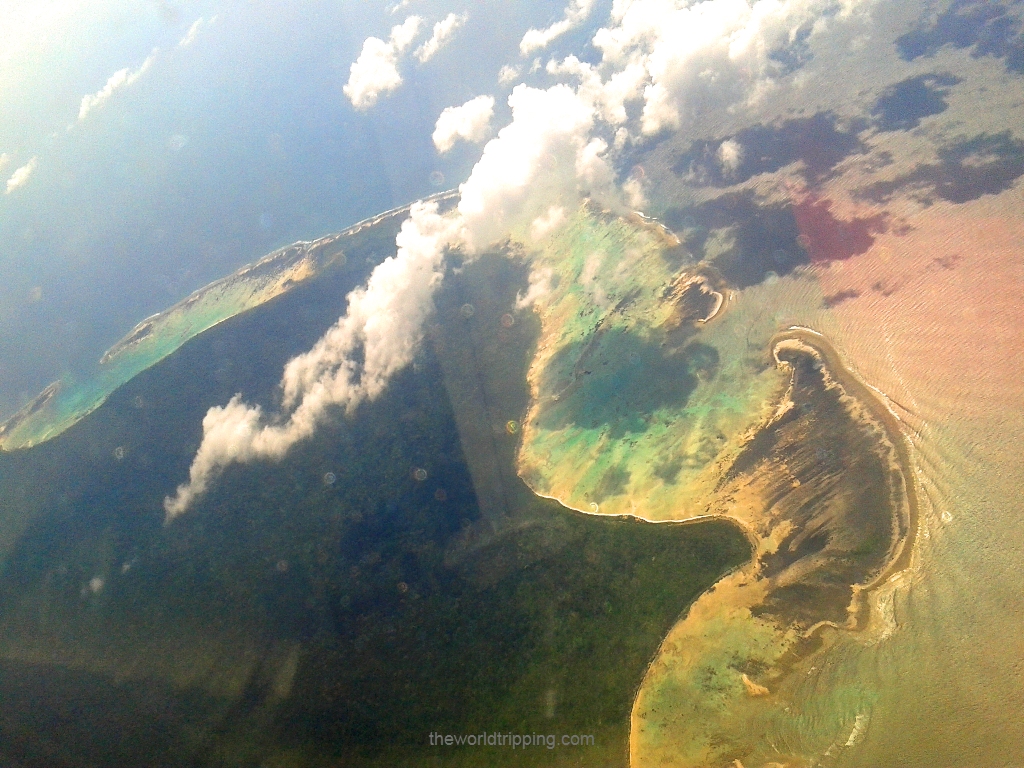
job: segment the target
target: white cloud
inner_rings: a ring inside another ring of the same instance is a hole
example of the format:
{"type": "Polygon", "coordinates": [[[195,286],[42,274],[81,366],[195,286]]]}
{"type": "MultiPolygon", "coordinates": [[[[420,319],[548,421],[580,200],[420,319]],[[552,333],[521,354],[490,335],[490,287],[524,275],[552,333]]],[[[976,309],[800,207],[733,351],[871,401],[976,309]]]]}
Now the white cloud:
{"type": "Polygon", "coordinates": [[[682,120],[700,104],[731,104],[755,98],[773,88],[784,72],[774,54],[788,46],[802,43],[826,27],[831,14],[848,15],[857,5],[871,0],[848,0],[838,5],[832,0],[760,0],[754,4],[744,0],[710,0],[684,5],[668,0],[614,0],[610,25],[597,31],[593,43],[603,53],[603,65],[625,71],[631,66],[643,66],[647,80],[643,93],[642,132],[650,134],[666,128],[679,128],[682,120]]]}
{"type": "Polygon", "coordinates": [[[605,259],[605,253],[595,251],[588,256],[577,280],[591,296],[595,304],[605,309],[610,307],[609,298],[605,289],[596,279],[601,270],[602,265],[605,259]]]}
{"type": "Polygon", "coordinates": [[[629,206],[635,211],[639,211],[646,207],[647,201],[642,180],[636,177],[632,177],[623,182],[623,191],[626,195],[629,206]]]}
{"type": "Polygon", "coordinates": [[[6,194],[10,194],[15,190],[21,187],[27,182],[37,166],[37,158],[33,157],[27,163],[16,169],[6,182],[6,194]]]}
{"type": "Polygon", "coordinates": [[[518,293],[516,300],[516,309],[523,309],[531,306],[548,295],[552,290],[553,271],[550,267],[534,268],[529,275],[528,288],[525,294],[518,293]]]}
{"type": "Polygon", "coordinates": [[[449,107],[443,110],[436,123],[432,138],[436,148],[442,154],[450,150],[458,138],[477,143],[487,139],[491,131],[490,123],[493,116],[495,99],[491,96],[483,95],[474,98],[457,107],[449,107]]]}
{"type": "Polygon", "coordinates": [[[629,131],[626,127],[621,126],[615,130],[613,146],[618,150],[622,150],[626,145],[628,143],[634,140],[629,131]]]}
{"type": "MultiPolygon", "coordinates": [[[[464,236],[470,248],[483,247],[505,235],[525,229],[554,204],[564,204],[578,196],[587,185],[603,185],[611,176],[611,171],[598,146],[591,143],[590,132],[594,124],[594,108],[567,85],[560,84],[543,91],[520,84],[514,88],[508,100],[513,114],[512,123],[500,130],[496,138],[489,142],[467,181],[460,187],[461,197],[458,209],[465,222],[464,236]]],[[[599,186],[587,190],[598,194],[608,192],[599,186]]]]}
{"type": "Polygon", "coordinates": [[[104,87],[95,93],[84,96],[81,102],[78,120],[82,121],[95,109],[103,105],[119,90],[133,84],[149,69],[155,59],[157,51],[154,50],[134,72],[128,68],[122,69],[111,75],[104,87]]]}
{"type": "Polygon", "coordinates": [[[349,79],[342,90],[357,110],[366,110],[373,106],[381,95],[391,92],[401,85],[402,79],[397,68],[398,56],[407,49],[419,32],[422,21],[419,16],[409,16],[403,24],[393,27],[388,42],[375,37],[365,39],[360,55],[351,66],[349,79]]]}
{"type": "Polygon", "coordinates": [[[2,172],[10,162],[12,158],[9,153],[0,153],[0,172],[2,172]]]}
{"type": "Polygon", "coordinates": [[[717,154],[720,163],[726,174],[734,174],[741,164],[744,157],[744,150],[741,144],[732,138],[723,142],[719,147],[717,154]]]}
{"type": "Polygon", "coordinates": [[[468,13],[458,14],[450,13],[446,18],[434,24],[432,36],[416,50],[415,56],[421,63],[425,63],[431,58],[450,40],[452,36],[468,19],[468,13]]]}
{"type": "Polygon", "coordinates": [[[168,521],[184,513],[227,465],[263,459],[278,460],[296,443],[310,436],[333,409],[354,410],[361,402],[378,397],[391,377],[412,361],[421,340],[423,324],[433,307],[433,295],[443,275],[443,249],[455,236],[453,219],[439,216],[436,204],[416,203],[396,239],[398,251],[375,268],[365,286],[349,293],[347,313],[307,352],[291,360],[283,370],[283,413],[277,418],[266,419],[260,407],[245,404],[238,394],[225,406],[210,408],[203,421],[203,439],[190,468],[189,481],[179,486],[174,496],[165,498],[164,505],[168,521]]]}
{"type": "MultiPolygon", "coordinates": [[[[356,61],[350,66],[350,78],[342,90],[357,110],[364,111],[374,106],[381,96],[397,89],[402,84],[403,79],[398,67],[400,58],[420,32],[423,21],[420,16],[409,16],[403,24],[394,26],[387,41],[374,37],[367,38],[356,61]]],[[[414,54],[421,63],[427,62],[450,40],[453,35],[468,19],[468,13],[459,14],[451,13],[442,20],[434,24],[431,37],[415,50],[414,54]]],[[[408,3],[404,3],[392,9],[393,13],[408,3]]]]}
{"type": "Polygon", "coordinates": [[[613,185],[614,173],[607,159],[608,144],[603,138],[593,138],[578,151],[576,162],[576,174],[579,181],[590,191],[594,191],[610,189],[613,185]]]}
{"type": "Polygon", "coordinates": [[[601,265],[604,258],[604,254],[599,252],[592,252],[587,258],[581,271],[578,279],[581,284],[585,284],[592,283],[596,278],[600,270],[601,265]]]}
{"type": "Polygon", "coordinates": [[[390,34],[390,44],[394,46],[399,53],[408,48],[419,33],[422,23],[422,19],[417,16],[409,16],[403,24],[393,27],[390,34]]]}
{"type": "Polygon", "coordinates": [[[201,29],[205,26],[211,25],[216,22],[217,18],[216,14],[207,21],[202,17],[198,18],[189,29],[184,37],[178,43],[178,47],[188,47],[195,41],[201,29]]]}
{"type": "Polygon", "coordinates": [[[572,0],[565,10],[563,19],[544,29],[529,29],[525,34],[520,43],[520,51],[523,56],[527,56],[533,52],[547,47],[553,40],[583,23],[591,13],[594,5],[594,0],[572,0]]]}
{"type": "Polygon", "coordinates": [[[521,71],[518,66],[510,65],[504,65],[500,70],[498,76],[499,83],[502,85],[508,85],[515,81],[519,76],[521,71]]]}
{"type": "Polygon", "coordinates": [[[539,241],[558,228],[565,222],[566,218],[564,207],[553,205],[548,208],[546,213],[539,216],[531,223],[530,232],[531,238],[535,241],[539,241]]]}
{"type": "Polygon", "coordinates": [[[580,82],[579,93],[582,98],[594,104],[599,109],[601,118],[612,125],[618,125],[626,122],[628,118],[625,106],[627,102],[641,98],[647,73],[645,68],[640,62],[630,62],[621,70],[611,75],[608,80],[604,81],[598,68],[588,63],[580,61],[576,56],[572,55],[560,62],[550,61],[546,68],[550,75],[576,77],[580,82]]]}

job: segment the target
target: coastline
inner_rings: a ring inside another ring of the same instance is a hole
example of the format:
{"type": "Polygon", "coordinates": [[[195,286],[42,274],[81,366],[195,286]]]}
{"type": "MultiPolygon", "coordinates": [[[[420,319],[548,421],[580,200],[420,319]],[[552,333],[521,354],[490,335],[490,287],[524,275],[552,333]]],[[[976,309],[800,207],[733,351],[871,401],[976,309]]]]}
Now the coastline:
{"type": "Polygon", "coordinates": [[[337,261],[344,241],[409,211],[416,202],[446,202],[458,196],[458,190],[446,190],[362,220],[336,233],[282,247],[195,291],[171,306],[142,320],[102,355],[93,376],[73,388],[64,379],[51,383],[24,407],[0,424],[0,451],[14,451],[38,445],[62,433],[98,407],[120,386],[180,348],[182,344],[227,320],[288,292],[297,285],[314,278],[337,261]],[[208,317],[191,317],[190,313],[201,313],[208,296],[213,307],[208,317]],[[182,328],[170,328],[166,339],[160,333],[162,320],[167,327],[178,321],[182,328]],[[236,298],[224,297],[233,290],[240,295],[236,298]],[[153,348],[145,354],[147,342],[153,348]]]}

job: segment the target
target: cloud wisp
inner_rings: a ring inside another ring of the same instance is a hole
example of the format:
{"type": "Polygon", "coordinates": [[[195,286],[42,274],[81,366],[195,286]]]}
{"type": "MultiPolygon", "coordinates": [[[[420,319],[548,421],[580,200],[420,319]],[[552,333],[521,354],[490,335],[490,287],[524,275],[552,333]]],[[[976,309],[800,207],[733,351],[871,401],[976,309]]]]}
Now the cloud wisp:
{"type": "Polygon", "coordinates": [[[420,31],[422,20],[419,16],[409,16],[403,24],[394,26],[387,41],[374,37],[367,38],[357,59],[351,66],[349,79],[342,91],[356,110],[364,111],[374,106],[381,96],[397,89],[403,81],[397,67],[399,56],[409,47],[420,31]]]}
{"type": "Polygon", "coordinates": [[[183,48],[192,45],[197,38],[202,28],[213,24],[218,20],[216,15],[207,20],[203,17],[198,18],[191,26],[183,38],[179,41],[178,46],[183,48]]]}
{"type": "Polygon", "coordinates": [[[492,96],[484,95],[471,99],[460,106],[445,108],[436,122],[432,138],[434,144],[439,153],[444,154],[452,148],[457,140],[461,139],[475,143],[481,142],[488,138],[491,132],[491,121],[493,117],[495,100],[492,96]]]}
{"type": "Polygon", "coordinates": [[[504,65],[500,70],[498,74],[498,82],[502,85],[510,85],[521,75],[521,68],[513,65],[504,65]]]}
{"type": "Polygon", "coordinates": [[[444,19],[434,24],[431,37],[416,50],[414,55],[422,63],[429,61],[442,47],[448,43],[455,33],[468,19],[468,13],[457,14],[450,13],[444,19]]]}
{"type": "Polygon", "coordinates": [[[137,69],[124,68],[111,75],[106,84],[96,93],[83,96],[78,116],[78,122],[84,121],[89,114],[109,101],[115,93],[135,83],[150,67],[155,59],[157,52],[154,48],[154,52],[149,55],[137,69]]]}
{"type": "MultiPolygon", "coordinates": [[[[32,157],[28,162],[16,169],[8,179],[6,183],[6,190],[5,194],[10,194],[26,184],[37,166],[38,161],[37,157],[32,157]]],[[[4,154],[3,159],[8,157],[4,154]]]]}
{"type": "Polygon", "coordinates": [[[536,51],[544,49],[554,40],[580,25],[588,18],[594,7],[594,0],[571,0],[564,13],[564,17],[547,28],[541,29],[529,29],[524,35],[520,43],[520,53],[524,56],[528,56],[536,51]]]}

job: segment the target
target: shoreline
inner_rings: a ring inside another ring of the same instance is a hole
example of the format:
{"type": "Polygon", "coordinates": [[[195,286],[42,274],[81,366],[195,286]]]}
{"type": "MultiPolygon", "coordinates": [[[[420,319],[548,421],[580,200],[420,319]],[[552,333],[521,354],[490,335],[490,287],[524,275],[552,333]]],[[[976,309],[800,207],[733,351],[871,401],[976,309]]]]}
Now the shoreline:
{"type": "MultiPolygon", "coordinates": [[[[852,594],[846,609],[846,620],[824,619],[797,631],[784,642],[771,662],[768,676],[756,681],[775,693],[791,679],[798,665],[823,652],[847,633],[872,631],[872,618],[878,616],[878,607],[867,597],[911,564],[920,516],[919,499],[910,446],[899,419],[886,405],[884,396],[859,379],[823,334],[804,326],[792,326],[772,334],[767,345],[769,354],[779,363],[778,354],[787,341],[823,364],[822,377],[826,387],[837,386],[841,396],[852,399],[845,407],[850,418],[866,425],[877,421],[873,429],[881,429],[885,441],[893,445],[886,461],[892,474],[902,475],[902,482],[894,476],[886,486],[891,498],[892,532],[888,551],[881,563],[850,586],[852,594]],[[827,626],[837,630],[837,634],[823,633],[827,626]],[[866,409],[858,415],[857,408],[866,409]]],[[[661,644],[634,698],[632,710],[630,764],[636,764],[635,757],[651,758],[643,748],[647,720],[638,719],[654,710],[643,710],[658,700],[659,664],[672,664],[674,649],[686,637],[700,641],[712,616],[727,616],[736,590],[757,582],[762,556],[756,544],[751,560],[720,579],[700,596],[699,600],[710,600],[698,614],[692,605],[661,644]],[[722,597],[714,597],[723,586],[722,597]]],[[[744,600],[734,606],[741,611],[761,604],[762,598],[756,598],[754,603],[744,600]]],[[[719,513],[694,517],[690,520],[714,518],[734,519],[728,514],[719,513]]],[[[770,419],[755,430],[752,435],[771,423],[770,419]]],[[[783,625],[778,625],[774,632],[783,632],[783,625]]],[[[782,394],[783,406],[789,396],[782,394]]],[[[733,622],[743,620],[739,613],[733,622]]],[[[777,635],[780,642],[785,640],[784,635],[777,635]]]]}
{"type": "Polygon", "coordinates": [[[126,334],[109,348],[100,358],[100,365],[104,365],[149,336],[149,332],[157,320],[195,303],[207,294],[222,286],[230,284],[232,280],[245,276],[261,268],[271,266],[276,262],[290,257],[307,258],[320,255],[319,252],[343,238],[350,237],[366,229],[371,228],[390,218],[408,211],[418,202],[441,201],[457,195],[457,190],[446,190],[402,206],[396,207],[362,220],[335,233],[328,234],[312,240],[300,240],[276,249],[254,261],[246,264],[226,276],[219,278],[192,292],[171,306],[149,316],[138,323],[126,334]]]}

